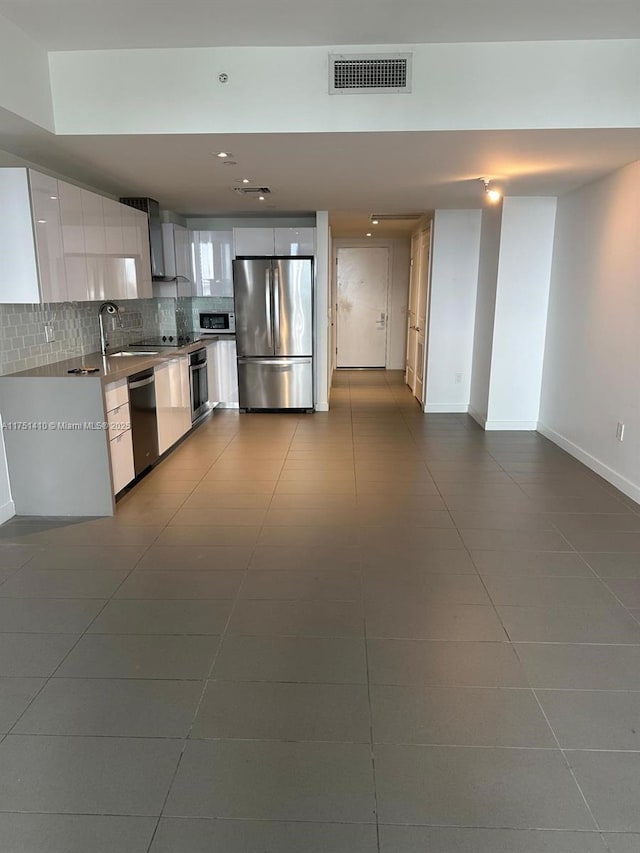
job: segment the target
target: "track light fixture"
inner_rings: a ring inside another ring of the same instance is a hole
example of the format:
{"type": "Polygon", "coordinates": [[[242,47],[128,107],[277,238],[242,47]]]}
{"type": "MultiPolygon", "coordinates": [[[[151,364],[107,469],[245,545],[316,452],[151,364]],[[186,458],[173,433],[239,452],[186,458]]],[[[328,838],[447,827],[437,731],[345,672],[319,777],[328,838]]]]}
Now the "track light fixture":
{"type": "Polygon", "coordinates": [[[485,193],[488,199],[491,203],[495,203],[499,202],[502,197],[502,193],[496,188],[491,188],[490,184],[491,184],[490,180],[486,178],[482,178],[481,180],[484,186],[485,193]]]}

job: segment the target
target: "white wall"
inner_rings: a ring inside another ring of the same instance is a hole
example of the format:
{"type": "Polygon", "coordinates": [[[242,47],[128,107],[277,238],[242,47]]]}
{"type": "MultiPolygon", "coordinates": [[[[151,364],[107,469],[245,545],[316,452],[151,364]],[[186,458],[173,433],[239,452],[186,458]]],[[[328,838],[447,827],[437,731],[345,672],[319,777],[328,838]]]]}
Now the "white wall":
{"type": "Polygon", "coordinates": [[[502,212],[502,204],[485,208],[482,213],[479,253],[478,280],[473,350],[473,361],[470,394],[469,413],[484,427],[487,418],[492,354],[495,309],[502,212]]]}
{"type": "Polygon", "coordinates": [[[426,403],[425,412],[467,412],[470,399],[476,305],[481,219],[481,210],[436,210],[434,219],[427,366],[426,403]]]}
{"type": "Polygon", "coordinates": [[[329,342],[331,333],[329,308],[330,290],[330,274],[329,259],[330,246],[328,216],[328,211],[317,211],[316,215],[315,314],[315,350],[314,354],[315,382],[315,407],[317,411],[327,411],[329,407],[329,342]]]}
{"type": "Polygon", "coordinates": [[[557,215],[540,416],[540,430],[636,500],[640,502],[640,161],[559,199],[557,215]],[[627,424],[623,443],[615,439],[618,420],[627,424]]]}
{"type": "MultiPolygon", "coordinates": [[[[386,369],[404,370],[406,357],[406,323],[408,303],[411,245],[409,237],[400,238],[333,238],[334,253],[333,268],[333,276],[335,280],[335,250],[341,247],[387,247],[390,253],[390,274],[388,308],[389,314],[387,334],[386,369]]],[[[335,281],[333,291],[335,295],[335,281]]]]}
{"type": "Polygon", "coordinates": [[[541,42],[350,46],[200,48],[53,52],[49,55],[56,130],[60,134],[215,133],[369,131],[603,127],[637,127],[637,82],[640,71],[640,40],[592,40],[541,42]],[[328,53],[397,51],[414,53],[412,93],[393,98],[388,95],[328,95],[328,53]],[[222,85],[216,80],[222,70],[229,75],[229,83],[222,85]]]}
{"type": "Polygon", "coordinates": [[[556,199],[535,197],[506,198],[503,202],[493,335],[490,383],[486,429],[536,429],[538,420],[542,377],[556,209],[556,199]]]}
{"type": "Polygon", "coordinates": [[[0,107],[18,115],[48,130],[53,130],[53,112],[47,51],[6,18],[0,16],[0,107]]]}

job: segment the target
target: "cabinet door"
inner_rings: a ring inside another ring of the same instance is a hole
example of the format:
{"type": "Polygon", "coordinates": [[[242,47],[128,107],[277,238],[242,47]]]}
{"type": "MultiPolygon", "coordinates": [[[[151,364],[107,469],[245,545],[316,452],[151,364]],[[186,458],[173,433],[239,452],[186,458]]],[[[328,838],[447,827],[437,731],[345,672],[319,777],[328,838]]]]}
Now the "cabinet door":
{"type": "Polygon", "coordinates": [[[126,262],[124,256],[124,242],[121,209],[121,204],[109,198],[102,197],[105,238],[105,264],[106,270],[105,297],[111,299],[123,299],[128,298],[126,262]]]}
{"type": "Polygon", "coordinates": [[[40,282],[41,298],[43,302],[63,302],[68,299],[65,267],[57,179],[29,170],[29,177],[36,249],[40,282]]]}
{"type": "Polygon", "coordinates": [[[135,474],[132,437],[131,431],[127,430],[114,437],[109,443],[113,484],[113,493],[116,494],[135,478],[135,474]]]}
{"type": "Polygon", "coordinates": [[[195,277],[196,295],[201,296],[233,297],[233,269],[232,264],[234,256],[233,245],[233,231],[201,231],[193,233],[193,252],[195,260],[195,277]]]}
{"type": "Polygon", "coordinates": [[[236,256],[273,256],[275,253],[275,236],[273,228],[234,228],[233,230],[236,256]]]}
{"type": "Polygon", "coordinates": [[[90,298],[88,289],[87,274],[87,268],[81,192],[80,188],[62,181],[58,181],[58,189],[60,212],[62,228],[62,237],[68,299],[72,301],[85,301],[90,298]]]}
{"type": "Polygon", "coordinates": [[[315,256],[315,229],[311,227],[301,227],[299,228],[275,228],[275,254],[278,256],[315,256]]]}
{"type": "Polygon", "coordinates": [[[40,294],[33,232],[32,215],[26,168],[1,168],[0,173],[0,257],[2,261],[2,285],[0,285],[0,303],[36,303],[40,301],[40,294]]]}
{"type": "Polygon", "coordinates": [[[82,189],[81,198],[85,244],[85,249],[87,256],[87,270],[89,298],[96,301],[114,297],[112,284],[109,280],[106,258],[106,240],[102,197],[92,192],[82,189]]]}
{"type": "MultiPolygon", "coordinates": [[[[187,228],[178,225],[174,225],[174,242],[176,275],[188,280],[190,284],[193,279],[193,273],[191,261],[190,238],[190,233],[187,228]]],[[[190,287],[188,295],[192,295],[190,287]]]]}
{"type": "Polygon", "coordinates": [[[236,340],[224,341],[220,339],[217,343],[218,349],[216,355],[218,371],[218,392],[220,405],[225,408],[237,408],[239,399],[238,388],[236,340]]]}
{"type": "Polygon", "coordinates": [[[191,426],[188,366],[188,359],[184,357],[178,357],[155,367],[155,381],[159,450],[161,454],[165,452],[179,440],[191,426]]]}
{"type": "Polygon", "coordinates": [[[220,403],[218,363],[218,342],[216,341],[207,345],[207,369],[208,391],[209,401],[210,405],[215,406],[220,403]]]}
{"type": "Polygon", "coordinates": [[[130,208],[134,215],[137,252],[137,298],[152,298],[152,279],[150,253],[148,219],[146,214],[133,208],[130,208]]]}
{"type": "Polygon", "coordinates": [[[190,430],[192,425],[191,408],[190,377],[189,359],[188,356],[182,356],[177,359],[178,365],[178,370],[181,393],[181,406],[182,412],[180,421],[181,423],[181,430],[180,437],[190,430]]]}

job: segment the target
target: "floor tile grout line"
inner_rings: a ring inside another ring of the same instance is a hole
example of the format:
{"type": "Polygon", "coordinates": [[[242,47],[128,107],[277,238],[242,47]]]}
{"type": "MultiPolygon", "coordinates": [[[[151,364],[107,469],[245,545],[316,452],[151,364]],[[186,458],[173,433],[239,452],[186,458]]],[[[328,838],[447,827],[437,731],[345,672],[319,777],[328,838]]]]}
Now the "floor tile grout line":
{"type": "MultiPolygon", "coordinates": [[[[375,820],[377,853],[381,852],[380,826],[377,779],[376,774],[375,743],[373,728],[373,714],[372,697],[367,636],[365,599],[364,590],[364,571],[362,553],[358,548],[359,575],[360,579],[361,601],[363,628],[363,642],[369,721],[369,741],[372,775],[374,812],[375,820]]],[[[358,489],[357,474],[355,468],[355,445],[353,425],[353,409],[351,403],[351,384],[349,381],[349,398],[350,404],[349,408],[351,431],[351,444],[354,461],[354,482],[357,501],[358,489]]],[[[359,524],[356,532],[359,534],[359,524]]]]}
{"type": "MultiPolygon", "coordinates": [[[[195,707],[189,730],[182,741],[182,746],[174,772],[171,777],[160,811],[157,823],[151,838],[147,852],[151,850],[168,802],[192,733],[197,718],[214,671],[217,661],[222,650],[229,626],[240,598],[243,585],[249,571],[249,567],[259,541],[260,534],[264,526],[263,523],[254,542],[234,598],[223,629],[220,634],[218,644],[207,673],[202,682],[202,687],[198,701],[195,707]]],[[[294,429],[288,447],[290,447],[296,430],[294,429]]],[[[272,502],[279,477],[272,492],[272,502]]],[[[283,461],[281,469],[284,465],[283,461]]]]}
{"type": "MultiPolygon", "coordinates": [[[[105,600],[103,605],[94,617],[80,634],[75,642],[63,657],[41,686],[40,689],[24,709],[7,734],[11,733],[16,726],[32,705],[45,689],[51,680],[55,677],[57,672],[88,633],[90,628],[104,611],[108,605],[114,598],[117,592],[131,575],[144,556],[151,546],[149,544],[122,580],[115,588],[112,592],[111,596],[105,600]]],[[[73,632],[70,636],[76,636],[73,632]]]]}
{"type": "MultiPolygon", "coordinates": [[[[241,584],[239,584],[234,601],[229,613],[223,630],[219,636],[218,643],[212,661],[205,678],[200,681],[202,685],[199,698],[194,709],[192,719],[187,734],[182,739],[182,745],[174,771],[169,780],[164,798],[160,808],[156,823],[147,847],[147,853],[151,852],[162,818],[163,814],[180,767],[189,739],[189,737],[201,706],[207,688],[209,677],[212,672],[221,649],[225,632],[231,618],[235,604],[239,595],[241,584]]],[[[251,556],[249,557],[244,571],[246,573],[251,556]]],[[[230,439],[225,448],[231,444],[234,439],[230,439]]],[[[221,452],[216,459],[220,458],[224,451],[221,452]]]]}
{"type": "MultiPolygon", "coordinates": [[[[640,622],[640,618],[635,617],[631,610],[609,586],[606,581],[595,571],[580,551],[578,551],[568,537],[562,531],[558,530],[558,532],[571,548],[571,553],[577,555],[582,562],[587,566],[592,575],[600,584],[619,604],[634,621],[640,622]]],[[[640,636],[638,642],[640,645],[640,636]]]]}
{"type": "Polygon", "coordinates": [[[565,764],[571,775],[589,814],[604,843],[604,838],[602,835],[602,830],[597,820],[589,802],[579,782],[565,750],[560,743],[559,739],[540,700],[535,687],[532,687],[533,694],[540,710],[546,722],[561,753],[565,764]]]}

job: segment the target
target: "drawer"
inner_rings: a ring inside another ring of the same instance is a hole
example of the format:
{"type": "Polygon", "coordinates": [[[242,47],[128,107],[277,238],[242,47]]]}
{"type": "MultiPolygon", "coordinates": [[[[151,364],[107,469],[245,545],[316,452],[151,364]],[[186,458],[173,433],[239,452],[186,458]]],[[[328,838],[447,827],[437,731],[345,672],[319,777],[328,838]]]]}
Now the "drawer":
{"type": "Polygon", "coordinates": [[[128,390],[127,379],[125,378],[106,386],[104,391],[105,395],[106,411],[108,412],[128,402],[128,390]]]}
{"type": "Polygon", "coordinates": [[[135,478],[135,473],[133,451],[132,435],[130,429],[115,437],[109,442],[111,459],[111,464],[114,494],[116,494],[135,478]]]}
{"type": "Polygon", "coordinates": [[[108,431],[110,440],[114,439],[123,432],[131,429],[130,410],[128,401],[107,412],[108,431]]]}

